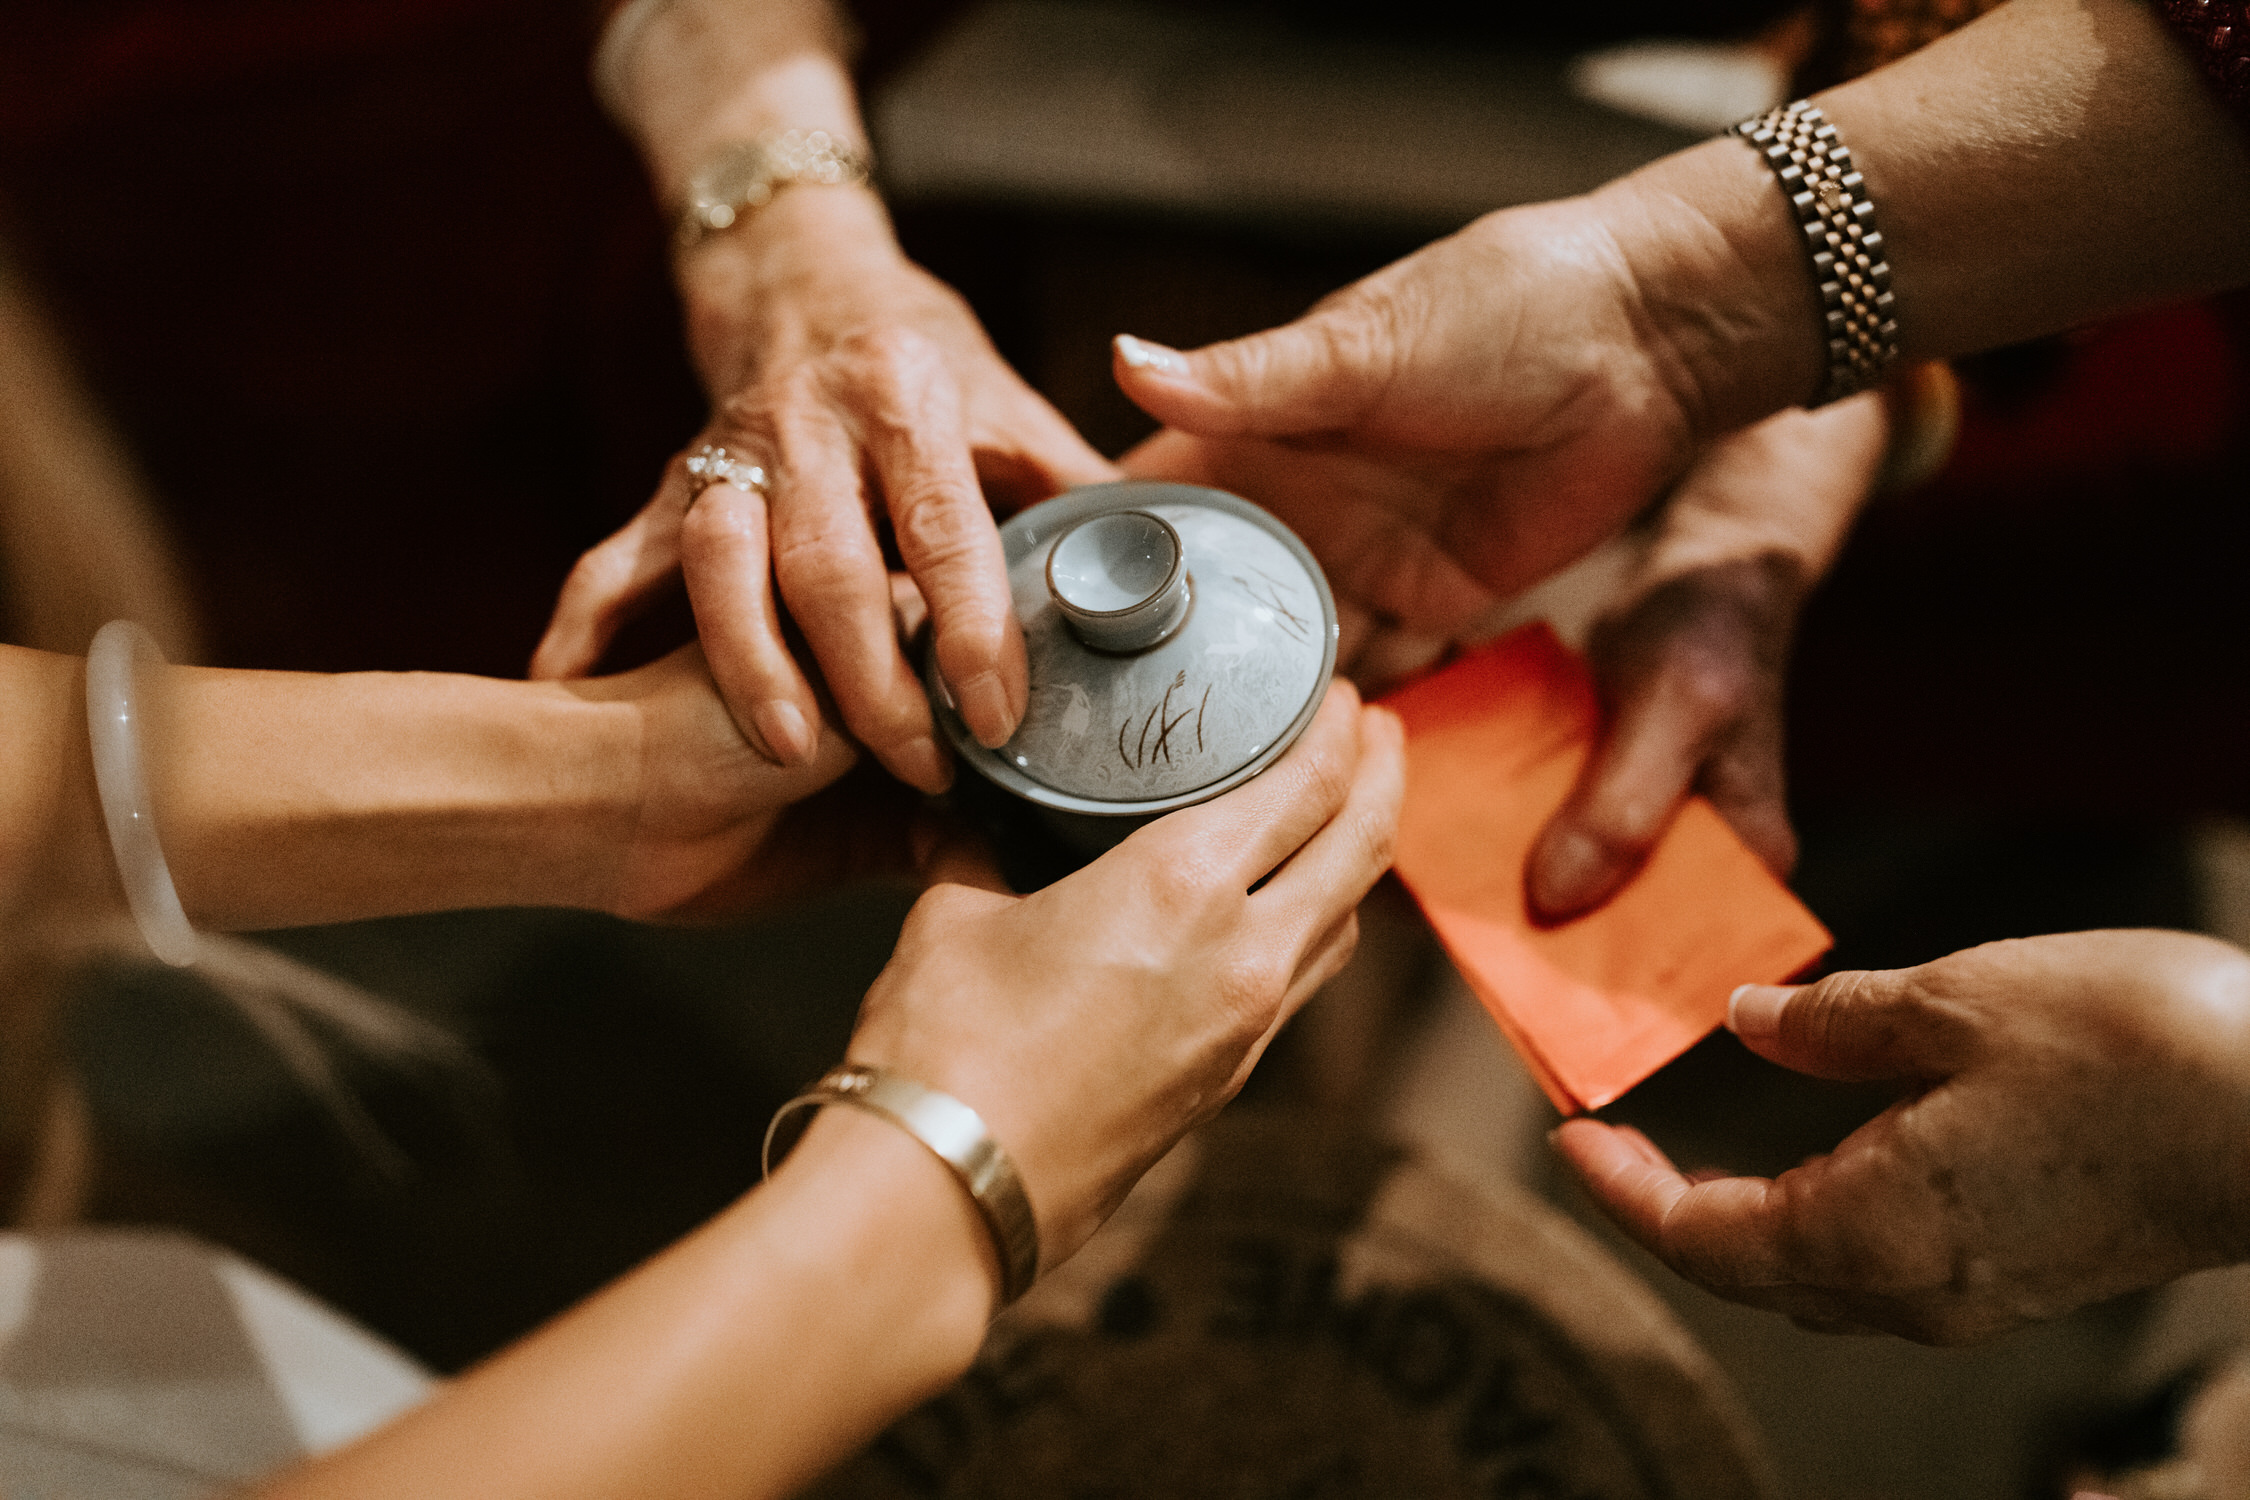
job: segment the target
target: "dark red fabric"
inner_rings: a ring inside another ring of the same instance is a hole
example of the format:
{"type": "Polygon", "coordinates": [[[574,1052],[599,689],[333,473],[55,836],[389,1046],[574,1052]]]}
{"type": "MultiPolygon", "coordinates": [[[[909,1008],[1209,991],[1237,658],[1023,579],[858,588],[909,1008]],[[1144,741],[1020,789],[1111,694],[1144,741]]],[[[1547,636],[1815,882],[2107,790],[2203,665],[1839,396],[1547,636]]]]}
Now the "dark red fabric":
{"type": "Polygon", "coordinates": [[[1807,613],[1790,683],[1792,783],[1806,798],[2167,817],[2221,810],[2250,815],[2250,409],[2250,294],[2123,318],[2064,338],[1964,362],[1964,436],[1947,470],[1917,493],[1878,498],[1807,613]]]}
{"type": "Polygon", "coordinates": [[[2250,14],[2240,0],[2160,0],[2158,9],[2196,59],[2217,92],[2246,128],[2250,128],[2250,14]]]}
{"type": "Polygon", "coordinates": [[[499,9],[491,0],[263,0],[11,0],[4,25],[5,47],[0,49],[0,136],[17,148],[71,129],[110,112],[167,97],[183,97],[430,36],[475,11],[499,9]]]}
{"type": "MultiPolygon", "coordinates": [[[[1878,498],[1806,613],[1791,681],[1790,764],[1793,787],[1810,802],[1879,802],[2168,818],[2219,810],[2250,814],[2250,513],[2250,299],[2240,295],[2122,318],[2072,334],[1957,362],[1965,401],[1963,437],[1943,474],[1916,494],[1878,498]]],[[[1998,0],[1822,0],[1820,38],[1798,83],[1807,92],[1886,63],[1993,8],[1998,0]]],[[[2239,14],[2240,0],[2166,4],[2166,11],[2239,14]]]]}
{"type": "Polygon", "coordinates": [[[586,13],[564,0],[394,0],[336,5],[244,0],[31,5],[18,2],[0,22],[0,197],[15,241],[165,500],[210,615],[220,661],[294,668],[424,667],[520,674],[568,565],[645,499],[663,460],[699,423],[702,403],[681,354],[660,225],[636,161],[589,96],[586,13]]]}

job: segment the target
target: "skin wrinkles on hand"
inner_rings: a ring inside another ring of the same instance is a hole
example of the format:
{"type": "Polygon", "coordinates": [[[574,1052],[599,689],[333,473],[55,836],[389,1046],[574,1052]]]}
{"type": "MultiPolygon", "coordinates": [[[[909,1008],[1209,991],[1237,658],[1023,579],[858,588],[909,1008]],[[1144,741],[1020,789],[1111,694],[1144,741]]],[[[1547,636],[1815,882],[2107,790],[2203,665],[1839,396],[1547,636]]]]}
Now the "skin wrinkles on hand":
{"type": "MultiPolygon", "coordinates": [[[[1112,478],[1115,471],[1001,360],[965,302],[902,254],[880,199],[865,185],[792,182],[675,256],[690,349],[714,415],[685,451],[715,446],[766,472],[761,494],[719,483],[702,500],[677,457],[636,519],[583,557],[566,582],[531,668],[542,679],[592,672],[620,627],[683,576],[720,693],[752,741],[783,765],[805,765],[819,754],[824,690],[843,726],[894,775],[931,794],[949,785],[953,762],[938,746],[920,678],[891,629],[884,545],[891,542],[928,603],[937,660],[965,724],[987,746],[1009,738],[1028,699],[1027,663],[989,507],[1027,505],[1069,486],[1112,478]]],[[[609,100],[646,159],[660,204],[678,206],[690,175],[717,151],[785,130],[820,130],[858,150],[866,138],[846,65],[846,28],[827,0],[775,0],[759,5],[673,0],[633,34],[609,100]]]]}
{"type": "Polygon", "coordinates": [[[1966,1343],[2200,1268],[2239,1261],[2247,1227],[2241,1169],[2250,1159],[2249,957],[2212,939],[2170,932],[2095,932],[1993,943],[1912,970],[1840,975],[1785,995],[1778,1033],[1742,1026],[1745,1043],[1773,1060],[1826,1078],[1899,1079],[1915,1091],[1834,1149],[1775,1179],[1685,1180],[1646,1139],[1587,1120],[1565,1125],[1557,1141],[1609,1213],[1664,1260],[1717,1293],[1832,1329],[1883,1329],[1935,1343],[1966,1343]]]}

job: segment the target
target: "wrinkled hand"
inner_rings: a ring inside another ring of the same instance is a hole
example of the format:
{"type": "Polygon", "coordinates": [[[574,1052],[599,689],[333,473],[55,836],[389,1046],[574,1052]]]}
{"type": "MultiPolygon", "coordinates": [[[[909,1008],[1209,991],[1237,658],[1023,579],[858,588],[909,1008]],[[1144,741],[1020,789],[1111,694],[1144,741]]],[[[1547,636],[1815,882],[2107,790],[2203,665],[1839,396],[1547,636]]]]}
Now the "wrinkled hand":
{"type": "Polygon", "coordinates": [[[1602,904],[1639,869],[1690,794],[1703,794],[1775,875],[1787,877],[1796,862],[1796,840],[1787,815],[1783,761],[1783,686],[1798,614],[1810,586],[1825,573],[1878,476],[1889,426],[1882,398],[1872,393],[1813,412],[1791,410],[1720,439],[1704,454],[1653,518],[1641,549],[1589,633],[1587,656],[1605,706],[1604,733],[1569,796],[1533,848],[1526,888],[1540,915],[1558,921],[1602,904]]]}
{"type": "Polygon", "coordinates": [[[681,271],[691,349],[717,410],[687,452],[712,443],[765,469],[766,494],[715,484],[692,503],[684,455],[674,458],[647,507],[575,566],[532,664],[534,677],[566,677],[590,671],[620,626],[682,572],[715,681],[746,732],[781,765],[806,766],[820,753],[819,701],[782,637],[784,612],[802,634],[847,729],[894,774],[925,791],[943,790],[952,776],[915,672],[893,630],[879,515],[930,606],[937,657],[970,728],[989,746],[1011,735],[1028,697],[1027,663],[984,490],[1017,505],[1114,471],[1003,363],[961,298],[901,256],[874,197],[851,188],[796,188],[782,192],[746,226],[689,251],[681,271]]]}
{"type": "Polygon", "coordinates": [[[1114,372],[1125,393],[1167,426],[1203,438],[1263,438],[1286,444],[1302,465],[1274,464],[1326,499],[1324,524],[1305,538],[1334,568],[1335,586],[1387,616],[1427,618],[1449,633],[1494,596],[1508,597],[1588,551],[1663,493],[1701,447],[1700,411],[1671,350],[1654,346],[1626,254],[1593,198],[1499,211],[1326,299],[1294,324],[1185,354],[1121,337],[1114,372]]]}
{"type": "Polygon", "coordinates": [[[605,910],[637,920],[715,921],[769,904],[808,895],[844,879],[911,869],[907,832],[914,814],[911,793],[890,778],[854,770],[858,752],[832,727],[820,736],[810,762],[779,767],[748,744],[716,692],[699,647],[690,644],[641,669],[572,685],[581,698],[632,705],[638,718],[631,820],[611,849],[605,910]]]}
{"type": "MultiPolygon", "coordinates": [[[[1783,796],[1781,689],[1796,621],[1805,594],[1828,567],[1875,481],[1890,426],[1882,400],[1871,393],[1812,412],[1788,411],[1717,440],[1684,476],[1663,505],[1627,534],[1596,612],[1586,651],[1608,713],[1603,738],[1532,854],[1526,887],[1542,916],[1558,920],[1600,905],[1638,869],[1690,794],[1703,793],[1775,874],[1788,874],[1796,854],[1783,796]]],[[[1515,614],[1511,600],[1467,576],[1424,537],[1404,571],[1370,567],[1366,538],[1392,521],[1353,479],[1367,467],[1363,456],[1250,437],[1208,438],[1167,430],[1126,456],[1122,464],[1134,475],[1212,484],[1256,499],[1305,537],[1336,586],[1342,633],[1338,663],[1368,692],[1435,661],[1448,647],[1488,637],[1515,614]]]]}
{"type": "Polygon", "coordinates": [[[1034,1206],[1046,1265],[1058,1264],[1090,1234],[1133,1184],[1179,1137],[1232,1098],[1279,1027],[1349,956],[1356,938],[1356,904],[1388,866],[1404,776],[1399,722],[1338,684],[1298,744],[1268,771],[1235,792],[1155,821],[1088,867],[1026,898],[1007,894],[988,865],[962,847],[941,851],[933,864],[939,883],[914,908],[891,963],[867,996],[849,1055],[940,1087],[976,1107],[1016,1159],[1034,1206]]]}
{"type": "Polygon", "coordinates": [[[1840,1144],[1777,1178],[1689,1181],[1640,1133],[1583,1119],[1563,1126],[1557,1146],[1620,1227],[1683,1275],[1721,1295],[1833,1330],[1883,1329],[1937,1344],[1969,1342],[2193,1270],[2250,1258],[2250,957],[2216,940],[2176,933],[2121,930],[1991,943],[1909,970],[1835,974],[1808,988],[1751,987],[1737,994],[1729,1024],[1758,1054],[1816,1077],[1907,1080],[1919,1089],[1840,1144]]]}

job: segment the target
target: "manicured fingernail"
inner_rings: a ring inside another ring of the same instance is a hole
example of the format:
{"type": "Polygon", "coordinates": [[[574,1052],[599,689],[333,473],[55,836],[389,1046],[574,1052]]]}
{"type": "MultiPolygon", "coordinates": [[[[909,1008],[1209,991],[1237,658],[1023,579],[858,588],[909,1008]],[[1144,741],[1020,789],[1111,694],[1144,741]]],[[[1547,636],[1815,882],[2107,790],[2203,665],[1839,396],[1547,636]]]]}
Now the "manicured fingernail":
{"type": "Polygon", "coordinates": [[[1727,1019],[1728,1028],[1745,1041],[1769,1039],[1778,1034],[1783,1007],[1796,991],[1795,987],[1748,984],[1734,990],[1729,999],[1727,1019]]]}
{"type": "Polygon", "coordinates": [[[1116,351],[1128,367],[1136,369],[1149,368],[1167,374],[1182,376],[1187,374],[1187,362],[1181,353],[1168,347],[1121,333],[1116,336],[1114,343],[1116,351]]]}
{"type": "Polygon", "coordinates": [[[1531,897],[1535,909],[1547,916],[1574,915],[1598,895],[1613,877],[1615,867],[1603,846],[1583,833],[1568,832],[1544,844],[1532,874],[1531,897]]]}
{"type": "Polygon", "coordinates": [[[814,737],[803,714],[794,704],[782,698],[759,703],[752,711],[753,726],[773,758],[783,767],[795,767],[809,764],[813,758],[815,746],[814,737]]]}
{"type": "Polygon", "coordinates": [[[970,680],[952,695],[961,718],[981,745],[988,749],[996,749],[1005,744],[1014,732],[1017,723],[1002,679],[997,671],[987,671],[970,680]]]}
{"type": "Polygon", "coordinates": [[[895,756],[894,766],[901,778],[925,792],[941,792],[950,787],[953,777],[952,759],[928,736],[921,736],[902,746],[895,756]]]}

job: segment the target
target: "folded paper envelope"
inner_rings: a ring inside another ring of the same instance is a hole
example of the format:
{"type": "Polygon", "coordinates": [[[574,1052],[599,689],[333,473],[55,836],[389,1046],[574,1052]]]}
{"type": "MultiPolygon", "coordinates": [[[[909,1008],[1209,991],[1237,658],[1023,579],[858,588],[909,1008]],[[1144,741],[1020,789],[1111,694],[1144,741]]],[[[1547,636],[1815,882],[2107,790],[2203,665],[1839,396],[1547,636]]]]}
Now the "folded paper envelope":
{"type": "Polygon", "coordinates": [[[1464,976],[1560,1110],[1567,1114],[1608,1104],[1721,1024],[1730,992],[1741,983],[1783,981],[1829,949],[1829,934],[1701,798],[1691,799],[1639,874],[1604,907],[1559,926],[1542,927],[1529,917],[1523,872],[1532,844],[1574,784],[1599,729],[1598,701],[1586,668],[1544,625],[1531,625],[1485,645],[1385,699],[1407,728],[1408,785],[1394,864],[1464,976]]]}

